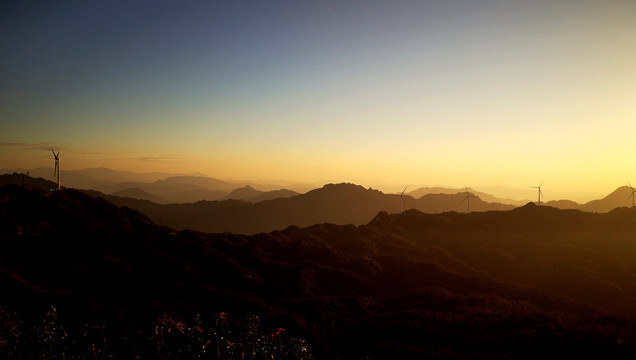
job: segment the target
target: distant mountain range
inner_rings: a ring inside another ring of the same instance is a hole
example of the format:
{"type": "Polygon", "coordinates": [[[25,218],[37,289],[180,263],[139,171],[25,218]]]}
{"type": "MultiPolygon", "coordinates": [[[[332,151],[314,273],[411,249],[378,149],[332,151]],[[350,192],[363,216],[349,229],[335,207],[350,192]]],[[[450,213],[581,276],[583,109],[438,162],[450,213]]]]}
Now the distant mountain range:
{"type": "MultiPolygon", "coordinates": [[[[401,359],[450,358],[536,359],[541,358],[636,358],[636,272],[634,266],[636,235],[636,209],[621,208],[602,214],[527,205],[508,211],[427,214],[411,209],[396,215],[400,198],[350,184],[335,184],[287,199],[270,200],[254,204],[297,202],[292,211],[300,211],[305,206],[324,207],[333,202],[345,208],[338,213],[351,213],[359,202],[392,206],[394,214],[379,211],[361,226],[325,224],[297,227],[251,236],[173,230],[157,226],[141,213],[71,189],[53,192],[28,185],[0,186],[0,315],[1,353],[19,359],[49,351],[49,358],[85,358],[97,345],[94,358],[126,358],[133,354],[141,358],[168,358],[177,353],[179,358],[217,357],[217,352],[233,359],[250,352],[274,349],[288,339],[308,339],[291,343],[310,349],[316,359],[397,358],[401,359]],[[253,334],[262,326],[279,330],[254,338],[253,334]],[[54,317],[44,315],[54,305],[54,317]],[[234,340],[243,333],[245,341],[234,340]]],[[[247,204],[241,201],[212,202],[229,210],[247,204]]],[[[194,212],[189,206],[208,206],[210,201],[196,204],[163,206],[194,212]]],[[[301,358],[288,355],[275,358],[301,358]]]]}
{"type": "MultiPolygon", "coordinates": [[[[358,225],[365,224],[380,211],[395,213],[400,211],[400,196],[393,194],[385,194],[379,191],[352,184],[330,184],[301,195],[290,190],[260,191],[248,185],[228,192],[220,190],[205,190],[201,187],[227,187],[232,185],[213,178],[182,176],[169,178],[149,183],[125,183],[103,187],[110,194],[89,190],[85,191],[94,196],[100,196],[119,206],[125,206],[142,212],[156,223],[178,229],[189,229],[215,233],[225,232],[251,234],[284,229],[289,226],[308,226],[320,223],[349,224],[358,225]],[[177,198],[190,200],[190,203],[177,203],[170,200],[177,198]],[[204,195],[219,201],[198,201],[204,195]]],[[[470,203],[470,211],[503,211],[513,209],[513,205],[487,202],[471,193],[469,200],[464,192],[452,193],[450,188],[422,188],[410,193],[425,194],[417,199],[405,194],[403,206],[404,210],[415,209],[425,213],[466,212],[470,203]]],[[[564,209],[576,209],[592,212],[606,212],[629,203],[628,197],[631,191],[628,187],[622,187],[606,197],[582,205],[566,200],[548,202],[546,205],[564,209]]],[[[0,184],[23,183],[26,176],[15,174],[0,176],[0,184]]],[[[35,180],[44,188],[52,188],[56,185],[43,179],[35,180]]]]}
{"type": "Polygon", "coordinates": [[[631,207],[632,203],[631,196],[633,191],[627,186],[622,186],[617,189],[602,199],[594,200],[588,202],[584,204],[579,204],[569,200],[550,201],[544,204],[546,205],[562,209],[576,209],[587,212],[595,212],[602,213],[611,211],[616,208],[621,207],[631,207]]]}
{"type": "Polygon", "coordinates": [[[456,188],[434,187],[421,187],[417,189],[409,192],[407,194],[415,198],[419,198],[425,195],[434,194],[451,194],[464,193],[467,191],[477,196],[484,201],[494,203],[511,204],[509,205],[521,206],[525,204],[530,201],[517,200],[506,198],[498,198],[489,194],[479,191],[477,191],[469,187],[467,188],[456,188]]]}
{"type": "MultiPolygon", "coordinates": [[[[99,184],[92,187],[84,187],[84,189],[96,190],[105,194],[120,197],[151,201],[158,204],[168,204],[172,203],[183,204],[193,203],[203,200],[211,201],[222,200],[240,200],[253,203],[280,198],[290,198],[301,194],[291,189],[259,190],[248,184],[240,184],[203,176],[171,176],[161,179],[168,174],[157,173],[139,174],[102,168],[66,171],[62,183],[64,187],[73,187],[72,183],[99,184]],[[142,181],[107,182],[108,178],[113,179],[134,179],[142,181]],[[157,179],[150,182],[144,180],[157,179]]],[[[462,189],[438,187],[423,187],[406,193],[407,207],[430,213],[450,211],[462,212],[468,204],[462,197],[466,190],[462,189]],[[455,198],[441,195],[455,195],[455,198]]],[[[590,212],[608,212],[615,208],[631,206],[631,188],[623,186],[604,198],[581,204],[568,200],[548,201],[545,205],[563,209],[577,209],[590,212]]],[[[471,197],[471,210],[477,211],[500,210],[511,209],[509,205],[520,206],[528,202],[509,199],[503,199],[468,188],[469,192],[476,197],[471,197]]],[[[39,179],[33,175],[41,173],[46,174],[41,180],[51,177],[50,169],[41,168],[31,172],[28,179],[39,179]]],[[[7,184],[19,180],[5,180],[7,184]]],[[[391,209],[384,204],[382,209],[391,209]]],[[[266,185],[271,189],[274,185],[266,185]]]]}
{"type": "Polygon", "coordinates": [[[147,200],[156,203],[161,204],[165,204],[171,202],[166,199],[149,193],[139,188],[132,187],[134,188],[129,188],[111,193],[111,195],[119,197],[125,197],[137,199],[142,200],[147,200]]]}
{"type": "MultiPolygon", "coordinates": [[[[351,224],[358,225],[365,224],[380,211],[400,212],[400,196],[385,194],[377,190],[367,189],[359,185],[343,184],[329,184],[304,194],[252,203],[242,200],[204,201],[188,204],[171,204],[163,205],[136,199],[101,195],[108,200],[120,206],[126,206],[144,213],[157,223],[177,229],[189,229],[208,232],[225,232],[250,234],[280,230],[292,225],[299,226],[308,226],[319,223],[351,224]]],[[[463,201],[465,194],[430,194],[417,199],[404,195],[404,209],[416,209],[427,213],[454,211],[461,212],[467,211],[467,202],[463,201]]],[[[471,211],[510,210],[515,206],[485,202],[473,196],[470,200],[471,211]]],[[[240,193],[255,194],[252,190],[243,188],[240,193]]],[[[96,196],[101,194],[89,193],[96,196]]]]}
{"type": "Polygon", "coordinates": [[[267,200],[271,200],[279,198],[288,198],[293,196],[300,195],[297,192],[285,189],[269,191],[263,191],[257,190],[248,185],[244,186],[246,187],[236,189],[234,190],[220,200],[242,200],[254,203],[267,200]]]}
{"type": "MultiPolygon", "coordinates": [[[[307,185],[299,184],[292,184],[289,190],[278,185],[266,184],[259,184],[258,187],[265,190],[255,190],[256,185],[243,182],[221,180],[199,174],[185,175],[178,175],[163,173],[138,173],[113,170],[105,168],[91,168],[80,170],[64,170],[62,178],[62,187],[95,190],[112,195],[129,197],[161,203],[191,203],[203,200],[238,199],[255,202],[281,197],[287,197],[299,194],[294,189],[304,192],[312,188],[307,185]],[[242,194],[240,189],[246,186],[260,193],[242,194]]],[[[29,171],[30,177],[54,180],[52,168],[38,168],[29,171]]],[[[11,172],[4,169],[5,174],[11,172]]]]}
{"type": "Polygon", "coordinates": [[[612,210],[618,207],[631,207],[632,203],[630,196],[632,194],[632,190],[627,186],[622,186],[617,189],[613,192],[607,196],[601,199],[597,200],[593,200],[582,205],[577,209],[590,212],[607,212],[612,210]]]}
{"type": "Polygon", "coordinates": [[[204,200],[210,201],[217,200],[242,200],[250,202],[256,202],[278,198],[284,198],[298,195],[297,192],[285,189],[266,191],[257,190],[248,185],[238,188],[234,188],[235,184],[231,184],[214,178],[185,176],[181,177],[171,177],[150,183],[130,182],[98,187],[94,189],[111,195],[128,197],[165,204],[170,203],[192,203],[204,200]]]}
{"type": "Polygon", "coordinates": [[[545,203],[544,204],[544,205],[553,207],[561,209],[579,209],[581,206],[581,204],[575,202],[570,200],[552,200],[545,203]]]}
{"type": "MultiPolygon", "coordinates": [[[[588,202],[584,204],[580,204],[570,200],[553,200],[541,204],[561,209],[576,209],[588,212],[608,212],[619,207],[631,207],[631,189],[627,186],[622,186],[617,189],[602,199],[594,200],[588,202]]],[[[457,189],[438,187],[423,187],[408,193],[415,197],[432,194],[451,194],[463,192],[465,193],[465,189],[457,189]]],[[[485,193],[473,190],[468,188],[469,192],[476,195],[483,201],[507,204],[512,204],[518,206],[523,205],[529,201],[522,202],[510,199],[501,199],[485,193]]]]}
{"type": "MultiPolygon", "coordinates": [[[[125,182],[152,182],[174,176],[174,174],[160,173],[156,172],[148,173],[139,173],[102,168],[88,168],[80,170],[62,170],[62,185],[69,187],[87,189],[93,189],[100,186],[110,185],[125,182]]],[[[54,179],[52,168],[37,168],[29,170],[29,175],[36,178],[39,177],[50,180],[54,179]]],[[[4,173],[13,173],[14,169],[10,171],[4,170],[4,173]]],[[[199,174],[193,174],[193,176],[203,176],[199,174]]],[[[26,170],[21,170],[22,173],[26,173],[26,170]]]]}
{"type": "MultiPolygon", "coordinates": [[[[136,187],[151,193],[145,186],[154,186],[160,189],[168,188],[174,185],[200,190],[217,190],[226,192],[221,197],[225,196],[234,189],[248,185],[266,191],[272,191],[285,188],[298,192],[306,192],[316,187],[308,184],[280,182],[288,185],[281,185],[266,183],[254,183],[249,181],[231,180],[219,180],[199,173],[185,174],[174,174],[154,172],[150,173],[138,173],[127,171],[114,170],[106,168],[90,168],[78,170],[62,170],[62,185],[68,187],[79,189],[88,189],[97,190],[109,193],[136,187]]],[[[23,169],[18,170],[0,169],[0,174],[10,174],[15,172],[26,174],[28,170],[31,177],[39,177],[54,181],[53,168],[38,168],[29,170],[23,169]]],[[[199,198],[193,200],[169,199],[173,202],[190,202],[203,200],[207,198],[199,198]]]]}
{"type": "Polygon", "coordinates": [[[140,199],[145,199],[149,200],[147,196],[153,196],[157,198],[162,199],[161,203],[187,203],[205,200],[217,200],[228,194],[231,190],[235,188],[235,185],[217,179],[206,177],[182,176],[170,177],[149,183],[139,182],[126,182],[114,184],[98,186],[92,189],[109,194],[117,195],[132,189],[137,189],[137,192],[143,197],[134,197],[140,199]]]}

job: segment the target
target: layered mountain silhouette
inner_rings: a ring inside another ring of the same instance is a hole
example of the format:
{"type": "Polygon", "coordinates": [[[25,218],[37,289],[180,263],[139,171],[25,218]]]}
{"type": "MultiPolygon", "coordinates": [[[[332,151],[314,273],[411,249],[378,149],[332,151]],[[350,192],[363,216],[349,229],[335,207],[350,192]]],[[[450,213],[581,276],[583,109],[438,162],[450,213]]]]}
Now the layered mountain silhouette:
{"type": "MultiPolygon", "coordinates": [[[[88,188],[93,189],[102,186],[126,182],[144,182],[142,183],[152,182],[175,175],[164,173],[155,172],[149,173],[140,173],[116,170],[100,167],[98,168],[90,168],[79,170],[69,170],[63,169],[62,179],[64,184],[69,187],[80,188],[88,188]]],[[[32,177],[41,177],[47,179],[53,179],[53,168],[38,168],[29,170],[32,177]]]]}
{"type": "Polygon", "coordinates": [[[112,193],[111,195],[121,197],[125,197],[143,200],[147,200],[156,203],[164,204],[171,202],[166,199],[149,193],[139,188],[128,188],[123,190],[112,193]]]}
{"type": "Polygon", "coordinates": [[[299,195],[299,193],[290,190],[284,189],[269,191],[263,191],[257,190],[247,184],[245,187],[235,189],[226,196],[221,199],[224,200],[242,200],[254,203],[266,200],[270,200],[280,198],[288,198],[294,196],[299,195]]]}
{"type": "MultiPolygon", "coordinates": [[[[161,203],[187,203],[205,200],[216,200],[220,199],[233,189],[234,185],[217,179],[206,177],[184,176],[177,176],[155,181],[151,183],[135,182],[126,182],[95,187],[96,190],[106,193],[119,196],[123,192],[129,192],[130,194],[131,189],[140,190],[149,195],[162,199],[161,203]]],[[[141,195],[141,197],[133,196],[134,198],[150,200],[147,195],[141,195]]]]}
{"type": "MultiPolygon", "coordinates": [[[[250,234],[280,230],[292,225],[304,227],[319,223],[351,224],[358,225],[364,224],[371,220],[379,211],[400,212],[400,197],[352,184],[342,183],[340,184],[329,184],[304,194],[252,203],[238,200],[214,201],[202,201],[190,204],[173,204],[163,205],[127,198],[104,196],[111,202],[140,211],[157,223],[177,229],[190,229],[207,232],[225,232],[250,234]]],[[[467,211],[467,204],[464,200],[465,194],[429,194],[417,200],[409,196],[404,196],[404,209],[416,209],[425,212],[467,211]]],[[[485,203],[476,197],[470,197],[470,211],[507,210],[515,207],[511,205],[485,203]]]]}
{"type": "Polygon", "coordinates": [[[631,207],[632,202],[630,196],[632,193],[631,189],[627,186],[620,187],[610,194],[602,199],[594,200],[580,206],[579,209],[583,211],[596,212],[607,212],[618,207],[631,207]]]}
{"type": "Polygon", "coordinates": [[[203,200],[209,201],[231,199],[256,202],[278,198],[291,197],[299,193],[285,189],[265,191],[257,190],[249,185],[236,189],[236,184],[208,177],[182,176],[173,176],[150,183],[128,182],[99,186],[94,189],[111,195],[129,197],[142,200],[148,200],[158,203],[192,203],[203,200]]]}
{"type": "MultiPolygon", "coordinates": [[[[189,229],[207,232],[226,232],[248,234],[281,230],[291,225],[308,226],[318,223],[350,224],[357,225],[365,224],[380,211],[395,213],[400,212],[400,197],[393,194],[385,194],[377,190],[367,189],[359,185],[340,183],[342,184],[329,184],[304,194],[270,200],[248,202],[240,200],[207,201],[185,204],[170,204],[164,205],[136,199],[91,193],[95,196],[103,196],[110,201],[120,206],[126,206],[144,213],[155,222],[176,229],[189,229]]],[[[476,211],[506,211],[516,207],[512,205],[485,202],[471,193],[469,201],[465,192],[454,194],[427,194],[417,199],[404,195],[403,209],[414,209],[427,213],[459,212],[476,211]]],[[[626,189],[618,189],[615,193],[601,200],[582,205],[569,201],[552,201],[546,205],[566,209],[577,209],[589,211],[607,212],[613,205],[624,204],[621,198],[626,189]]],[[[241,192],[255,194],[250,188],[243,188],[241,192]]]]}
{"type": "MultiPolygon", "coordinates": [[[[240,181],[226,181],[198,174],[180,175],[154,172],[150,173],[139,173],[101,168],[89,168],[80,170],[64,170],[62,177],[63,186],[72,188],[96,190],[108,194],[129,197],[161,203],[190,203],[203,200],[218,200],[224,198],[237,188],[247,186],[256,187],[269,194],[257,194],[251,199],[243,198],[239,199],[255,202],[280,197],[288,197],[299,191],[305,192],[314,187],[304,184],[289,184],[286,191],[285,186],[270,184],[256,184],[240,181]]],[[[30,170],[31,177],[35,178],[39,177],[50,180],[54,180],[52,168],[38,168],[30,170]]],[[[0,172],[9,174],[15,171],[5,169],[0,172]]],[[[236,195],[230,198],[236,199],[236,195]]]]}
{"type": "MultiPolygon", "coordinates": [[[[633,358],[636,354],[636,272],[633,265],[636,248],[636,210],[621,208],[601,214],[528,205],[509,211],[427,214],[411,209],[402,214],[378,212],[365,226],[320,224],[249,236],[173,230],[155,225],[139,212],[73,190],[51,191],[19,185],[0,186],[0,277],[2,316],[11,308],[27,322],[52,304],[69,331],[88,323],[107,327],[110,346],[105,355],[120,357],[135,353],[146,359],[156,357],[156,319],[169,312],[182,327],[192,323],[193,314],[257,314],[266,323],[307,340],[316,358],[554,358],[633,358]]],[[[348,197],[341,206],[363,200],[370,202],[397,197],[341,183],[305,194],[308,199],[348,197]]],[[[13,334],[5,329],[15,322],[3,321],[0,330],[11,344],[13,334]]],[[[190,346],[179,347],[180,358],[195,357],[190,346]]]]}
{"type": "MultiPolygon", "coordinates": [[[[433,194],[455,194],[466,191],[466,189],[458,188],[432,187],[421,187],[417,189],[409,192],[407,194],[415,198],[419,198],[426,195],[433,194]]],[[[527,203],[528,201],[510,199],[506,198],[499,198],[481,191],[477,191],[471,188],[467,188],[468,192],[478,197],[484,201],[494,203],[511,204],[509,205],[521,206],[527,203]]]]}
{"type": "MultiPolygon", "coordinates": [[[[66,187],[95,190],[110,195],[150,201],[161,204],[175,203],[184,204],[204,200],[211,201],[232,199],[253,202],[290,197],[307,191],[312,186],[305,184],[288,185],[285,189],[278,185],[256,184],[233,181],[225,181],[197,174],[187,175],[178,175],[163,173],[138,173],[101,168],[90,168],[81,170],[65,170],[62,179],[62,185],[66,187]]],[[[628,186],[623,186],[605,198],[581,204],[565,199],[548,201],[544,205],[565,209],[578,209],[591,212],[608,212],[615,208],[631,206],[631,200],[627,197],[632,193],[628,186]]],[[[463,188],[422,187],[405,193],[416,200],[426,195],[452,195],[466,192],[463,188]]],[[[530,201],[496,197],[487,193],[468,188],[469,192],[486,203],[522,206],[530,201]]],[[[31,179],[53,180],[53,168],[38,168],[30,171],[31,179]]],[[[430,212],[443,211],[464,211],[460,208],[455,209],[450,206],[439,208],[421,208],[422,211],[430,212]]],[[[8,174],[12,173],[7,170],[1,170],[8,174]]]]}
{"type": "MultiPolygon", "coordinates": [[[[589,201],[583,205],[573,201],[564,199],[560,200],[553,200],[543,203],[543,200],[541,205],[549,206],[561,209],[577,209],[588,212],[608,212],[616,208],[623,207],[631,207],[631,189],[627,186],[622,186],[617,189],[607,196],[601,199],[589,201]]],[[[465,189],[455,189],[439,187],[423,187],[408,193],[408,194],[417,198],[425,195],[436,194],[455,194],[461,192],[465,189]]],[[[519,206],[524,205],[527,201],[523,202],[518,200],[497,198],[491,195],[468,188],[469,192],[477,196],[482,200],[489,202],[508,204],[519,206]]]]}
{"type": "Polygon", "coordinates": [[[597,212],[602,213],[611,211],[614,209],[622,207],[631,207],[632,204],[631,197],[632,192],[629,186],[622,186],[617,189],[602,199],[594,200],[588,202],[584,204],[579,204],[569,200],[550,201],[545,203],[545,205],[563,209],[576,209],[588,212],[597,212]]]}
{"type": "Polygon", "coordinates": [[[561,209],[580,209],[582,205],[578,203],[570,200],[552,200],[545,203],[546,206],[549,206],[561,209]]]}

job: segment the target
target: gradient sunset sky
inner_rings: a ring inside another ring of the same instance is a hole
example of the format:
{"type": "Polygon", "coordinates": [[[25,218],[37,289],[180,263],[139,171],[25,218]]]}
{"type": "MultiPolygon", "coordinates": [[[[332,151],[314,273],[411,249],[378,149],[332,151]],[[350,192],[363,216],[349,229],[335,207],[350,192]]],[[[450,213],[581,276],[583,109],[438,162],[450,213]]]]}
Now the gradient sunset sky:
{"type": "Polygon", "coordinates": [[[227,1],[6,1],[0,7],[0,169],[53,167],[51,148],[60,149],[63,169],[102,167],[140,172],[201,173],[221,179],[286,180],[304,182],[348,181],[367,186],[383,184],[392,192],[404,184],[441,184],[456,187],[498,185],[523,188],[545,181],[546,201],[568,197],[582,202],[636,180],[636,1],[227,1]]]}

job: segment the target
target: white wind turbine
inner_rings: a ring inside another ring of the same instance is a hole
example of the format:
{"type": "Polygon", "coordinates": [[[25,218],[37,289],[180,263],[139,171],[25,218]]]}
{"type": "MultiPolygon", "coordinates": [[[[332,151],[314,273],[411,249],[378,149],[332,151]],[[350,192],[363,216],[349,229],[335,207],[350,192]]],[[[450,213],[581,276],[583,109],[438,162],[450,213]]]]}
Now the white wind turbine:
{"type": "Polygon", "coordinates": [[[466,188],[466,197],[462,200],[462,204],[465,201],[467,201],[467,213],[471,212],[470,211],[470,198],[472,197],[476,197],[469,192],[467,186],[466,188]]]}
{"type": "Polygon", "coordinates": [[[406,207],[406,204],[403,196],[405,192],[408,187],[405,187],[405,188],[401,193],[399,196],[400,198],[400,214],[402,214],[403,210],[403,206],[406,207]]]}
{"type": "Polygon", "coordinates": [[[538,206],[540,206],[540,203],[542,194],[541,187],[543,185],[543,181],[538,187],[532,187],[531,185],[531,188],[537,188],[538,190],[538,206]]]}
{"type": "Polygon", "coordinates": [[[60,177],[60,168],[59,153],[60,153],[59,149],[57,155],[52,148],[51,150],[54,156],[55,160],[54,176],[57,176],[57,188],[59,189],[61,188],[60,177]]]}
{"type": "Polygon", "coordinates": [[[628,200],[631,196],[632,200],[632,206],[630,207],[634,208],[634,199],[635,195],[634,195],[636,191],[631,185],[632,184],[628,183],[629,186],[632,192],[631,193],[629,197],[628,195],[628,200]]]}

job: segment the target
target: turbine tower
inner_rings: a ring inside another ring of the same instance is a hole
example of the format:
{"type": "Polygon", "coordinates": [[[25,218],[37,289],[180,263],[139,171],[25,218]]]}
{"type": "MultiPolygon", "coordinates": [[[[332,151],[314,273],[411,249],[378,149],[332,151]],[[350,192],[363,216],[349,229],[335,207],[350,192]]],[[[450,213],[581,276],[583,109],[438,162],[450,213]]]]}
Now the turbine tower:
{"type": "Polygon", "coordinates": [[[467,213],[471,212],[470,211],[470,198],[472,197],[476,197],[469,192],[467,186],[466,188],[466,197],[462,200],[462,204],[465,201],[467,201],[467,213]]]}
{"type": "Polygon", "coordinates": [[[403,195],[407,188],[406,186],[405,188],[399,196],[400,196],[400,214],[402,214],[403,210],[403,204],[405,208],[406,206],[403,195]]]}
{"type": "Polygon", "coordinates": [[[55,160],[54,176],[58,177],[57,178],[57,186],[58,190],[61,189],[60,176],[60,167],[59,163],[60,163],[59,159],[59,155],[60,151],[56,154],[52,148],[51,150],[54,156],[55,160]]]}
{"type": "Polygon", "coordinates": [[[628,184],[632,192],[628,198],[628,200],[631,196],[632,200],[632,204],[631,208],[634,208],[634,199],[635,195],[634,195],[636,191],[631,185],[629,182],[628,184]]]}
{"type": "Polygon", "coordinates": [[[530,187],[533,188],[537,188],[538,190],[538,206],[540,206],[540,203],[542,194],[541,187],[543,185],[543,181],[538,187],[530,187]]]}

